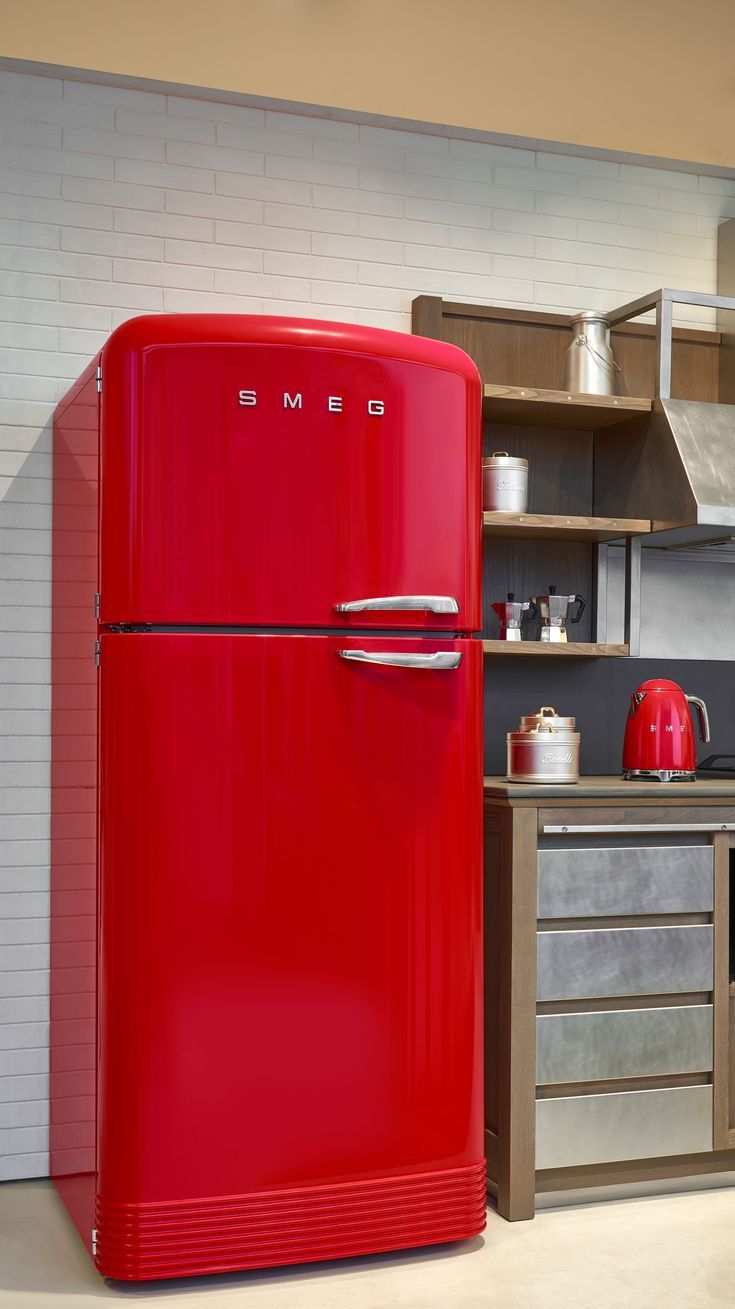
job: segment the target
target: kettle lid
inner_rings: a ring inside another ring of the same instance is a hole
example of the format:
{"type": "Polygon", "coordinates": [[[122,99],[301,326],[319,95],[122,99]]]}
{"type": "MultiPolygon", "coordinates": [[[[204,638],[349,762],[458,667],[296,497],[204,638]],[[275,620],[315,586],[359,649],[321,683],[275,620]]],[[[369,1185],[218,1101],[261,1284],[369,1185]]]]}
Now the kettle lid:
{"type": "Polygon", "coordinates": [[[642,683],[638,689],[639,692],[653,693],[660,692],[675,692],[684,695],[682,688],[676,683],[670,680],[663,678],[653,678],[642,683]]]}

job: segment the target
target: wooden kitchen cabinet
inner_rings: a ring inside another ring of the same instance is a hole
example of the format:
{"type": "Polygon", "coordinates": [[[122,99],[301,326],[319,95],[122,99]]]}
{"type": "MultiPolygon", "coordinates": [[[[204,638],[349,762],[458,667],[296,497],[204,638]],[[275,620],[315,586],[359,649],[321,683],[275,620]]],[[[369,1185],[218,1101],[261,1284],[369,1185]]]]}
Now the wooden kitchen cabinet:
{"type": "Polygon", "coordinates": [[[729,855],[735,844],[735,784],[728,781],[638,785],[615,778],[583,778],[576,786],[526,786],[488,777],[485,783],[486,1013],[486,1149],[489,1175],[501,1215],[511,1220],[533,1218],[537,1194],[735,1169],[735,995],[730,996],[729,855]]]}

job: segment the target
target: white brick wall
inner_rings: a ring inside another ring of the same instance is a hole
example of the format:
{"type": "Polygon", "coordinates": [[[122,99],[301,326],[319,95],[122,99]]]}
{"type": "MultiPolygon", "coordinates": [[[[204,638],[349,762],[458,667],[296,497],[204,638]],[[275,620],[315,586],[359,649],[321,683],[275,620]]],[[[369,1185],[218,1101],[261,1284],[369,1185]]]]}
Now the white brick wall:
{"type": "Polygon", "coordinates": [[[50,510],[50,421],[54,403],[117,324],[140,311],[219,311],[308,315],[410,330],[410,303],[417,292],[544,309],[605,308],[662,284],[714,290],[716,225],[735,213],[735,182],[521,149],[0,71],[0,863],[0,1178],[42,1175],[47,1171],[47,1055],[50,510]]]}

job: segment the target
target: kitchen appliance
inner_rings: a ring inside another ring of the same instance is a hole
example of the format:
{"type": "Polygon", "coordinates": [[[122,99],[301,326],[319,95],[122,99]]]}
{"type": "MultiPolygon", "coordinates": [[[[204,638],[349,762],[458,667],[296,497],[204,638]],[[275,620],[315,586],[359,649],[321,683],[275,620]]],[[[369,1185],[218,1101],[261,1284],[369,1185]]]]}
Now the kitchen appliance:
{"type": "Polygon", "coordinates": [[[570,325],[572,329],[572,339],[566,354],[566,366],[565,385],[567,391],[574,393],[605,395],[613,395],[615,391],[616,372],[619,371],[609,344],[609,323],[605,315],[594,311],[582,311],[570,318],[570,325]]]}
{"type": "Polygon", "coordinates": [[[500,511],[518,513],[526,513],[528,503],[528,460],[510,455],[507,451],[495,451],[491,456],[482,460],[483,490],[483,510],[490,512],[500,511]]]}
{"type": "Polygon", "coordinates": [[[701,741],[710,741],[709,721],[705,702],[698,697],[688,695],[674,682],[664,679],[654,679],[645,682],[633,693],[625,731],[623,755],[623,779],[646,779],[662,781],[693,781],[696,777],[696,757],[694,735],[689,705],[697,707],[701,741]]]}
{"type": "Polygon", "coordinates": [[[550,586],[548,594],[533,597],[533,601],[537,605],[541,621],[540,638],[541,642],[567,642],[566,623],[575,624],[579,622],[586,606],[586,602],[580,594],[564,595],[557,595],[555,586],[550,586]],[[578,608],[575,613],[568,616],[570,605],[577,603],[578,608]]]}
{"type": "Polygon", "coordinates": [[[574,716],[565,716],[559,715],[553,706],[542,706],[536,714],[522,716],[520,720],[520,726],[522,730],[530,730],[539,722],[551,726],[557,731],[574,731],[576,726],[576,720],[574,716]]]}
{"type": "MultiPolygon", "coordinates": [[[[709,777],[734,779],[735,775],[735,755],[729,754],[714,754],[707,757],[697,764],[697,773],[705,778],[709,777]]],[[[735,964],[735,955],[733,959],[735,964]]]]}
{"type": "Polygon", "coordinates": [[[500,631],[498,639],[505,641],[522,641],[522,633],[521,626],[524,614],[532,609],[532,603],[528,601],[519,602],[514,600],[514,592],[508,592],[507,601],[493,603],[491,607],[498,617],[500,622],[500,631]]]}
{"type": "Polygon", "coordinates": [[[101,1274],[120,1279],[164,1278],[323,1259],[471,1237],[485,1226],[482,1060],[482,661],[480,577],[480,379],[472,362],[456,347],[410,335],[340,324],[264,317],[171,315],[132,319],[119,328],[56,409],[54,442],[54,529],[51,1172],[101,1274]]]}
{"type": "Polygon", "coordinates": [[[556,728],[550,720],[538,719],[533,726],[507,733],[507,776],[509,781],[523,783],[576,783],[579,779],[579,764],[580,734],[566,727],[556,728]]]}

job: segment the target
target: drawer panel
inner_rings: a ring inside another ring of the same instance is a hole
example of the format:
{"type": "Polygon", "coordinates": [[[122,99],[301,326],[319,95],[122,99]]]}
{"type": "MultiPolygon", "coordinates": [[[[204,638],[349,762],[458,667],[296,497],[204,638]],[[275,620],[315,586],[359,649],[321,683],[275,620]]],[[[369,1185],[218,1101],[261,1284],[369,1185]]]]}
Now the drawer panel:
{"type": "Polygon", "coordinates": [[[621,1010],[559,1015],[542,1015],[537,1018],[537,1084],[541,1085],[673,1074],[706,1072],[712,1070],[713,1040],[712,1005],[621,1010]]]}
{"type": "MultiPolygon", "coordinates": [[[[735,830],[735,824],[732,805],[707,805],[691,806],[667,803],[664,796],[657,807],[633,804],[622,808],[574,806],[538,809],[538,833],[564,834],[573,833],[617,832],[621,835],[632,832],[656,831],[673,832],[735,830]]],[[[656,785],[651,783],[655,794],[656,785]]]]}
{"type": "Polygon", "coordinates": [[[713,1102],[711,1085],[539,1100],[536,1104],[536,1168],[543,1169],[643,1158],[654,1158],[711,1151],[713,1147],[713,1102]]]}
{"type": "Polygon", "coordinates": [[[537,996],[538,1000],[552,1000],[711,991],[713,975],[713,931],[710,925],[541,932],[537,934],[538,952],[537,996]]]}
{"type": "Polygon", "coordinates": [[[713,910],[713,852],[711,846],[660,846],[655,847],[540,850],[538,856],[538,916],[542,919],[618,915],[703,912],[713,910]]]}

